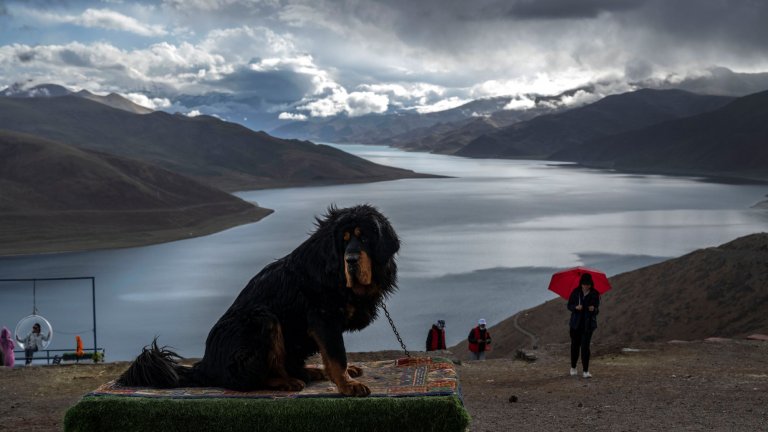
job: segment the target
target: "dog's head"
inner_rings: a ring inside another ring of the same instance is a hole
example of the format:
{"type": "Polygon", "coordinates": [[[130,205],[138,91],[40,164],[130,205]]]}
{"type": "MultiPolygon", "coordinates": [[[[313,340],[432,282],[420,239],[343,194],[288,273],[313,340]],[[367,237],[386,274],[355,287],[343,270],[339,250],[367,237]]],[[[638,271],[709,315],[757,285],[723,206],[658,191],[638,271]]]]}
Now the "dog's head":
{"type": "Polygon", "coordinates": [[[323,220],[318,219],[318,227],[327,229],[329,235],[333,236],[335,263],[327,263],[341,273],[344,285],[358,295],[385,295],[393,290],[396,282],[396,269],[395,256],[400,246],[399,238],[386,217],[375,208],[369,205],[361,205],[353,207],[340,209],[331,207],[323,220]]]}

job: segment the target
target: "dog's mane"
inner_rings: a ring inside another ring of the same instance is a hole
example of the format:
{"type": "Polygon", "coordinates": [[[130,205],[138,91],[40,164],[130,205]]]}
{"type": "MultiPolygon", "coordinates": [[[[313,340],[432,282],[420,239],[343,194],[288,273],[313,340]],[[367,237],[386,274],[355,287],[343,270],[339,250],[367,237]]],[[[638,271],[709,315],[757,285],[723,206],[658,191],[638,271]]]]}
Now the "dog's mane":
{"type": "Polygon", "coordinates": [[[386,297],[396,290],[396,264],[394,256],[400,248],[400,241],[387,219],[375,207],[368,205],[362,205],[341,210],[334,206],[329,206],[324,216],[315,218],[315,230],[309,238],[283,259],[289,259],[292,267],[307,267],[308,262],[310,267],[319,268],[325,265],[325,271],[321,274],[308,275],[315,278],[318,283],[324,286],[341,286],[344,282],[342,256],[341,231],[359,225],[377,231],[373,253],[374,281],[386,297]],[[328,257],[329,251],[334,255],[328,257]]]}

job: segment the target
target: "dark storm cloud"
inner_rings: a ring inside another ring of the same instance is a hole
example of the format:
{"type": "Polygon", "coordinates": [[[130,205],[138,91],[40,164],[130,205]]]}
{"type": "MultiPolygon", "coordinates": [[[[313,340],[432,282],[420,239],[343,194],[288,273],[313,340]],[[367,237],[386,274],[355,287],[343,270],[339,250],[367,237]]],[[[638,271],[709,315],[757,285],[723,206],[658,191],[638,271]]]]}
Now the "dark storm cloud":
{"type": "Polygon", "coordinates": [[[312,76],[288,70],[256,71],[247,68],[243,68],[215,82],[216,87],[224,88],[242,95],[249,95],[256,96],[272,104],[287,103],[299,100],[306,94],[313,91],[312,76]]]}
{"type": "Polygon", "coordinates": [[[616,17],[622,25],[645,28],[649,32],[660,32],[672,42],[679,41],[701,42],[720,45],[726,44],[738,49],[741,44],[747,44],[754,48],[758,46],[763,53],[768,50],[768,2],[760,0],[727,0],[715,1],[681,0],[674,1],[654,0],[635,12],[616,17]]]}
{"type": "Polygon", "coordinates": [[[646,0],[584,0],[580,1],[568,0],[523,0],[517,2],[512,5],[509,11],[510,15],[518,18],[527,19],[560,19],[583,18],[596,18],[600,13],[607,12],[615,12],[628,10],[636,8],[646,2],[646,0]]]}
{"type": "Polygon", "coordinates": [[[20,62],[24,63],[32,61],[34,59],[35,55],[34,51],[29,51],[25,52],[21,52],[17,54],[17,57],[20,62]]]}
{"type": "Polygon", "coordinates": [[[60,50],[59,55],[60,59],[66,64],[73,66],[82,67],[88,67],[92,65],[92,63],[89,59],[85,58],[79,53],[69,49],[65,49],[61,51],[60,50]]]}
{"type": "Polygon", "coordinates": [[[652,75],[653,71],[653,66],[648,62],[644,60],[638,59],[633,59],[628,62],[625,66],[625,77],[631,82],[637,81],[648,78],[652,75]]]}

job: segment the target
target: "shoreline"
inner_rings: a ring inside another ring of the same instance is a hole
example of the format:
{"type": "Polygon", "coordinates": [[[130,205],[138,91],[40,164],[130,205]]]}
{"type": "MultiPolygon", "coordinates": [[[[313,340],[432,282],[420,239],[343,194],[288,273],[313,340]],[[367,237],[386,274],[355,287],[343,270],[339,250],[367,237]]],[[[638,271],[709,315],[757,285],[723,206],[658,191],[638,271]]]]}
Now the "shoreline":
{"type": "MultiPolygon", "coordinates": [[[[119,249],[154,245],[209,235],[242,225],[257,222],[272,214],[274,210],[253,205],[252,207],[238,212],[197,220],[194,224],[169,227],[131,226],[122,226],[118,229],[113,225],[106,224],[99,226],[92,225],[79,227],[81,231],[73,230],[72,227],[56,228],[42,235],[38,232],[36,238],[30,239],[23,230],[15,236],[0,232],[0,258],[7,258],[92,251],[110,249],[119,249]]],[[[121,214],[124,219],[131,215],[121,214]]],[[[169,216],[178,216],[172,212],[169,216]]]]}
{"type": "Polygon", "coordinates": [[[759,175],[753,176],[740,175],[736,173],[722,172],[714,172],[679,169],[639,169],[617,168],[595,164],[582,163],[570,161],[556,161],[552,160],[552,165],[566,168],[587,169],[603,171],[608,173],[612,173],[632,175],[656,175],[672,177],[683,177],[692,179],[696,181],[709,183],[735,185],[768,185],[768,176],[763,176],[759,175]]]}
{"type": "Polygon", "coordinates": [[[255,184],[251,181],[247,183],[235,182],[220,189],[241,203],[208,203],[186,208],[148,209],[119,211],[99,210],[80,210],[49,212],[14,212],[0,213],[0,258],[6,258],[139,247],[159,244],[214,234],[234,227],[257,222],[276,210],[260,207],[256,202],[243,202],[236,194],[250,191],[375,183],[406,179],[449,178],[441,175],[422,173],[395,167],[389,167],[392,173],[355,178],[327,178],[302,181],[274,181],[255,184]]]}
{"type": "Polygon", "coordinates": [[[406,152],[434,154],[471,159],[506,160],[533,161],[540,161],[550,166],[555,166],[563,168],[588,169],[612,173],[636,175],[658,175],[672,177],[683,177],[690,178],[696,181],[720,184],[743,185],[768,185],[768,173],[748,175],[732,172],[722,172],[702,171],[690,169],[669,169],[617,168],[605,164],[559,160],[550,160],[547,155],[536,155],[512,157],[490,157],[466,156],[440,152],[432,152],[421,150],[404,149],[396,146],[388,145],[388,147],[406,152]]]}

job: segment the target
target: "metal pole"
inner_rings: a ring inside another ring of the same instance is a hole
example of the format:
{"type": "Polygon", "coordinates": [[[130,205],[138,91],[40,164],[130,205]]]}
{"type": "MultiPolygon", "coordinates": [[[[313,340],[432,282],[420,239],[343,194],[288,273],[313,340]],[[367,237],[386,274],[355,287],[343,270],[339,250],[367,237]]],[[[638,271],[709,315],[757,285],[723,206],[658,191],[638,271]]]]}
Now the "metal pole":
{"type": "Polygon", "coordinates": [[[95,292],[95,277],[91,277],[92,287],[92,298],[93,320],[93,324],[94,346],[94,355],[96,355],[98,345],[97,344],[97,338],[96,315],[95,292]]]}

